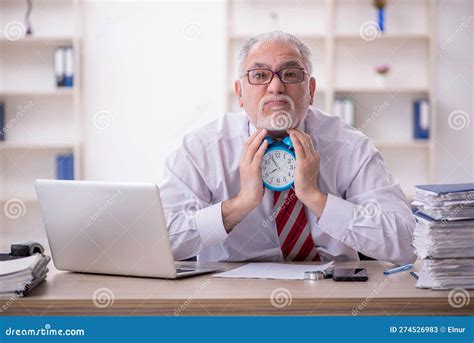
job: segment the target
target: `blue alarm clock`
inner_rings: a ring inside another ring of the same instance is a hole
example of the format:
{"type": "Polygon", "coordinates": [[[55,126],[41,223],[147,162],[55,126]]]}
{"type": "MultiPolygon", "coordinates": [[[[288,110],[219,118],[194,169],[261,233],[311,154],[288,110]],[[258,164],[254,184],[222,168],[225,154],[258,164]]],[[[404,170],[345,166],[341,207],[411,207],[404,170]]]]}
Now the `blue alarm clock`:
{"type": "Polygon", "coordinates": [[[264,139],[269,143],[263,157],[261,166],[262,180],[265,187],[274,191],[284,191],[290,189],[294,183],[294,175],[296,168],[296,157],[294,151],[293,144],[289,136],[284,137],[282,140],[276,140],[267,135],[264,139]]]}

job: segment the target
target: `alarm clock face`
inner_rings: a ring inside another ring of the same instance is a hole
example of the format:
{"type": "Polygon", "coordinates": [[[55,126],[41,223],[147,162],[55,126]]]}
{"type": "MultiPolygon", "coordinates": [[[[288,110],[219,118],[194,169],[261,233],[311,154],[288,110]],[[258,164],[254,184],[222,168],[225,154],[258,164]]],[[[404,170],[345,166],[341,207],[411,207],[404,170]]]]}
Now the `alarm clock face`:
{"type": "Polygon", "coordinates": [[[264,154],[261,167],[263,183],[266,187],[272,190],[280,191],[288,189],[294,184],[294,174],[296,166],[296,162],[294,154],[290,150],[280,147],[272,147],[264,154]]]}

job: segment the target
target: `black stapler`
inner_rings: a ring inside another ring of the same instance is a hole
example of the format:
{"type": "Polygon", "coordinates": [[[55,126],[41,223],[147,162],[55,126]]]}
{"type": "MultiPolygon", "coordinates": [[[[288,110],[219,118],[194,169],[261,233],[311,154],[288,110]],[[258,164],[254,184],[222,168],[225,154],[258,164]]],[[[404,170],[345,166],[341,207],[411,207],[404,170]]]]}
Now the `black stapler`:
{"type": "Polygon", "coordinates": [[[16,242],[12,244],[10,249],[10,253],[0,253],[0,261],[4,261],[16,259],[33,255],[33,254],[37,253],[41,254],[44,253],[44,247],[40,243],[30,240],[22,241],[16,242]]]}

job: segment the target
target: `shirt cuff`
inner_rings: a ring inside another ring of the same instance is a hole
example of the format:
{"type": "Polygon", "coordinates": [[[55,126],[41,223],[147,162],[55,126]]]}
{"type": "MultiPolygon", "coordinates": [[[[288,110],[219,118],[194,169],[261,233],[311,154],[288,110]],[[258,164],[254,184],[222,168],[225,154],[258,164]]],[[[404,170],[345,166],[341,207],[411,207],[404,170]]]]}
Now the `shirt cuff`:
{"type": "Polygon", "coordinates": [[[224,227],[222,217],[221,206],[221,202],[205,208],[196,212],[196,225],[204,246],[210,246],[219,243],[223,242],[228,236],[228,234],[224,227]]]}
{"type": "Polygon", "coordinates": [[[355,206],[353,203],[328,193],[326,204],[322,214],[318,221],[318,225],[322,231],[339,240],[344,242],[350,223],[355,206]]]}

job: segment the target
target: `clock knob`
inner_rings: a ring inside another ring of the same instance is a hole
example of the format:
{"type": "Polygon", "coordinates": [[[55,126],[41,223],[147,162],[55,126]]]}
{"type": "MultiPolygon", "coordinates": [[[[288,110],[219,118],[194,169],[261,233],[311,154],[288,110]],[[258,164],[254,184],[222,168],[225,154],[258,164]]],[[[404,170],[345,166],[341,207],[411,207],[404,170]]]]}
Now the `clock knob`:
{"type": "Polygon", "coordinates": [[[264,140],[266,140],[268,144],[268,146],[274,142],[273,138],[269,136],[265,136],[264,140]]]}
{"type": "Polygon", "coordinates": [[[291,148],[293,148],[293,144],[289,136],[287,136],[283,138],[282,142],[291,148]]]}

